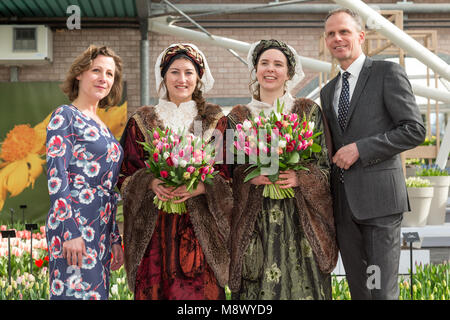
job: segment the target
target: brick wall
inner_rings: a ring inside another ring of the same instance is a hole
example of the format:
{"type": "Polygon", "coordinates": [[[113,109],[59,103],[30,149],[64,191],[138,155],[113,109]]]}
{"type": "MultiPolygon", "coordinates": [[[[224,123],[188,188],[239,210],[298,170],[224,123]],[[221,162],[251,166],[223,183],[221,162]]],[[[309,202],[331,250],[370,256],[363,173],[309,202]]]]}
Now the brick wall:
{"type": "MultiPolygon", "coordinates": [[[[132,109],[139,105],[140,90],[139,83],[140,76],[139,61],[139,45],[140,35],[138,30],[130,29],[87,29],[75,30],[59,29],[53,31],[53,63],[45,66],[24,66],[19,69],[19,81],[63,81],[68,70],[73,60],[91,44],[110,46],[123,60],[124,66],[124,78],[127,82],[127,88],[128,100],[132,109]]],[[[0,66],[0,81],[9,81],[10,74],[9,67],[0,66]]]]}

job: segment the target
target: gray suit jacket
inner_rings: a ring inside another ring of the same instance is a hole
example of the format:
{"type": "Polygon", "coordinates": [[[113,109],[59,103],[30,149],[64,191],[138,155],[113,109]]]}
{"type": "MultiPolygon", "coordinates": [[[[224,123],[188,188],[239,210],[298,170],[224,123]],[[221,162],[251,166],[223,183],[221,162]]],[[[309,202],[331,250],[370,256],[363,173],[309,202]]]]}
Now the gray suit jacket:
{"type": "MultiPolygon", "coordinates": [[[[322,107],[329,123],[335,152],[344,145],[356,142],[360,157],[344,174],[344,184],[348,202],[352,211],[356,218],[361,220],[385,216],[410,210],[403,171],[399,153],[415,147],[424,141],[426,131],[408,79],[404,70],[399,64],[383,61],[377,61],[367,57],[361,71],[353,94],[350,103],[346,128],[342,131],[332,105],[335,88],[339,75],[328,83],[321,91],[320,95],[322,107]]],[[[339,183],[339,169],[334,165],[332,169],[332,187],[339,183]]]]}

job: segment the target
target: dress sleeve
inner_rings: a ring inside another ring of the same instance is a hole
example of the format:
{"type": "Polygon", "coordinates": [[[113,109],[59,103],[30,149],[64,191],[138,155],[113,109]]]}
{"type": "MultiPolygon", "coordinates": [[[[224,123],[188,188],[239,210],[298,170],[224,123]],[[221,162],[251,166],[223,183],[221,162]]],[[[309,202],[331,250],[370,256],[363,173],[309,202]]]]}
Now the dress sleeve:
{"type": "Polygon", "coordinates": [[[65,241],[80,237],[81,235],[76,217],[72,209],[72,205],[74,200],[71,195],[70,183],[71,175],[69,165],[73,155],[72,151],[76,140],[76,135],[74,132],[74,120],[71,112],[63,107],[59,107],[52,115],[47,127],[46,150],[47,172],[49,194],[50,194],[51,207],[49,215],[51,216],[48,223],[50,229],[58,227],[61,222],[64,232],[63,236],[65,241]]]}
{"type": "Polygon", "coordinates": [[[329,154],[328,146],[326,142],[326,136],[328,133],[325,127],[325,123],[322,114],[320,107],[314,103],[311,112],[311,121],[314,121],[315,125],[314,131],[323,133],[317,137],[317,142],[321,147],[321,152],[313,154],[314,161],[317,165],[321,171],[326,177],[329,181],[330,164],[329,157],[328,152],[329,154]]]}
{"type": "Polygon", "coordinates": [[[122,192],[128,181],[131,176],[138,170],[146,167],[145,160],[148,156],[148,155],[143,148],[137,141],[145,142],[145,138],[138,126],[135,119],[131,117],[128,122],[123,134],[120,142],[123,148],[124,154],[124,158],[122,162],[119,179],[118,180],[118,186],[121,191],[122,192]]]}
{"type": "MultiPolygon", "coordinates": [[[[215,164],[214,169],[219,172],[215,177],[212,184],[205,184],[205,195],[209,210],[214,217],[218,226],[222,233],[223,237],[227,240],[229,236],[229,230],[230,226],[233,202],[232,192],[230,182],[230,178],[229,169],[224,160],[221,164],[215,164]]],[[[217,123],[216,128],[221,134],[219,139],[212,142],[216,144],[217,150],[221,150],[223,158],[225,160],[225,143],[224,134],[227,127],[227,119],[224,115],[217,123]]]]}

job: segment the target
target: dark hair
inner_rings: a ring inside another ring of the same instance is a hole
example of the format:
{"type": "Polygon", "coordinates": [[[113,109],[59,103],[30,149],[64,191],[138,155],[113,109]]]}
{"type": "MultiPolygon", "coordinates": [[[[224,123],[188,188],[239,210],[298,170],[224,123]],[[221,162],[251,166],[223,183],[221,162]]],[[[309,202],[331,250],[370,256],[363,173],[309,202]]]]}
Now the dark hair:
{"type": "Polygon", "coordinates": [[[161,60],[160,68],[161,70],[161,77],[165,78],[164,77],[170,65],[177,59],[183,57],[191,61],[193,64],[200,79],[203,75],[205,67],[202,55],[195,49],[191,46],[187,44],[176,44],[178,45],[171,46],[166,49],[161,60]]]}
{"type": "Polygon", "coordinates": [[[196,61],[187,55],[183,53],[178,53],[170,58],[162,67],[161,72],[161,77],[165,78],[164,77],[172,63],[177,60],[183,58],[187,60],[191,61],[194,66],[196,71],[199,76],[200,77],[202,73],[200,67],[196,61]]]}
{"type": "MultiPolygon", "coordinates": [[[[252,61],[255,72],[259,61],[261,54],[270,49],[276,49],[283,53],[286,58],[287,62],[287,71],[289,79],[292,79],[295,74],[296,61],[293,52],[289,48],[285,42],[273,39],[268,40],[261,40],[255,48],[253,52],[252,61]]],[[[259,81],[256,79],[252,79],[249,85],[250,92],[255,99],[260,100],[260,87],[258,82],[256,89],[253,90],[252,86],[259,81]]]]}
{"type": "Polygon", "coordinates": [[[349,15],[355,22],[357,26],[360,29],[357,31],[363,31],[365,26],[365,25],[361,17],[357,13],[350,9],[344,8],[337,8],[332,10],[326,15],[325,22],[332,16],[339,13],[345,13],[349,15]]]}
{"type": "Polygon", "coordinates": [[[123,88],[122,79],[122,59],[111,49],[105,46],[99,47],[91,44],[83,53],[76,58],[69,69],[65,80],[61,85],[61,89],[68,97],[71,102],[78,97],[79,91],[79,80],[75,78],[87,70],[91,67],[93,61],[100,55],[114,58],[115,65],[114,82],[108,95],[98,102],[100,108],[117,105],[121,101],[123,88]]]}

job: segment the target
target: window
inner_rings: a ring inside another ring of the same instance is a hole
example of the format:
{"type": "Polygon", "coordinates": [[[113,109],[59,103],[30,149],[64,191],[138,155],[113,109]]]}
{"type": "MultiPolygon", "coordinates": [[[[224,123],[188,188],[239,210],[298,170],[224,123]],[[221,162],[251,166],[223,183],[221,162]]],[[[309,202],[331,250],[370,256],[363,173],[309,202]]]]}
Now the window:
{"type": "Polygon", "coordinates": [[[13,46],[13,50],[16,51],[36,51],[37,49],[36,28],[14,28],[13,46]]]}

